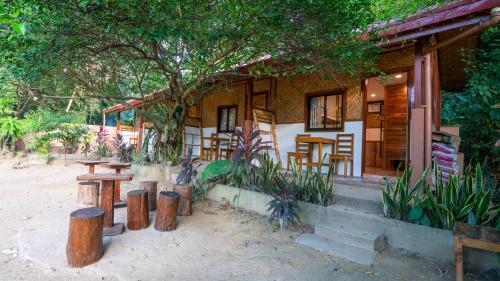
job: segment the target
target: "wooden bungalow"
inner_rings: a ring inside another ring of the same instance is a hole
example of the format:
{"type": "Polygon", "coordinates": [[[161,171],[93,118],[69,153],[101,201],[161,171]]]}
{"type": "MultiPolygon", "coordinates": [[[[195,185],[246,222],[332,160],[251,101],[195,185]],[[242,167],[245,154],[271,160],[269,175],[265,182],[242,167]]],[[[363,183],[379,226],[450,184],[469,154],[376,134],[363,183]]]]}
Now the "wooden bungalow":
{"type": "MultiPolygon", "coordinates": [[[[274,134],[273,146],[277,150],[272,155],[286,165],[289,152],[296,152],[300,145],[296,140],[297,135],[309,135],[314,138],[304,147],[305,151],[312,146],[310,162],[317,162],[323,153],[340,154],[342,148],[352,151],[348,158],[339,157],[339,173],[343,174],[345,162],[349,163],[346,174],[358,177],[368,174],[391,175],[400,163],[412,163],[415,175],[420,175],[425,166],[431,165],[431,132],[440,129],[441,89],[452,91],[464,88],[466,80],[460,53],[461,48],[479,48],[478,33],[487,27],[498,23],[500,0],[463,0],[417,14],[393,25],[383,33],[380,45],[384,47],[377,65],[387,75],[370,77],[327,80],[315,73],[284,78],[261,77],[257,78],[245,78],[235,82],[225,89],[206,95],[197,106],[190,110],[189,117],[200,122],[190,122],[191,127],[187,128],[186,144],[202,144],[196,153],[203,154],[205,159],[210,159],[210,147],[217,138],[229,138],[235,127],[242,126],[245,120],[254,120],[260,117],[272,125],[260,124],[261,129],[272,132],[270,138],[274,134]],[[206,140],[196,142],[197,129],[206,140]],[[335,140],[337,147],[332,148],[328,140],[335,140]],[[347,138],[347,142],[342,142],[341,138],[347,138]]],[[[139,121],[135,128],[140,147],[144,123],[139,121]]],[[[116,106],[106,110],[104,114],[126,110],[128,106],[116,106]]],[[[217,153],[212,151],[212,161],[217,153]]]]}

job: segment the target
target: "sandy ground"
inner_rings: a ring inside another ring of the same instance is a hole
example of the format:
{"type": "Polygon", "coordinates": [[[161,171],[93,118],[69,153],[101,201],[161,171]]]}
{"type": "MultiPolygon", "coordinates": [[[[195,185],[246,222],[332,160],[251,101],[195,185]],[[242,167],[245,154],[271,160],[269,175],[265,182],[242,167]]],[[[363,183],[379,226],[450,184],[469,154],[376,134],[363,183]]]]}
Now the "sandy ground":
{"type": "MultiPolygon", "coordinates": [[[[141,231],[125,231],[123,235],[105,238],[105,250],[103,258],[99,262],[81,269],[74,269],[67,266],[65,253],[69,216],[70,212],[76,209],[76,176],[85,173],[87,168],[76,164],[67,166],[61,164],[13,170],[11,161],[0,159],[0,280],[432,280],[454,280],[453,267],[420,258],[402,255],[388,251],[384,252],[372,267],[362,266],[335,259],[293,242],[294,238],[308,228],[296,227],[286,231],[278,230],[267,224],[265,218],[254,214],[222,208],[217,202],[206,201],[195,204],[193,216],[181,218],[176,231],[162,233],[154,230],[153,226],[141,231]]],[[[117,209],[114,222],[126,222],[126,209],[117,209]]],[[[122,197],[135,186],[125,185],[122,191],[122,197]]],[[[469,275],[467,280],[484,280],[478,277],[469,275]]],[[[98,167],[97,172],[106,170],[98,167]]]]}

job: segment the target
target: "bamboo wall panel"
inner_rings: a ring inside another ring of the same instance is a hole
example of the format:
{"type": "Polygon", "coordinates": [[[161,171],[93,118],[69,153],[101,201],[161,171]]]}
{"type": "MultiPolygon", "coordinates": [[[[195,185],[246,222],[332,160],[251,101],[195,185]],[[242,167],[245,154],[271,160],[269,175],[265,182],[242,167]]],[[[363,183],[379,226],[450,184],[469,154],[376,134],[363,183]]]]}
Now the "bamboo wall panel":
{"type": "Polygon", "coordinates": [[[356,79],[344,79],[328,80],[324,79],[318,74],[308,74],[310,75],[297,76],[289,78],[277,78],[276,108],[276,115],[277,123],[299,123],[304,122],[304,117],[305,95],[308,93],[323,91],[334,91],[343,88],[347,88],[347,101],[346,120],[361,120],[362,116],[362,97],[361,93],[360,80],[356,79]]]}
{"type": "Polygon", "coordinates": [[[263,79],[257,80],[253,82],[253,91],[256,92],[271,91],[271,78],[267,78],[263,79]]]}
{"type": "Polygon", "coordinates": [[[378,59],[377,65],[380,70],[385,71],[393,69],[408,67],[414,65],[414,55],[415,51],[414,47],[407,48],[392,52],[381,55],[379,61],[378,59]]]}
{"type": "Polygon", "coordinates": [[[203,99],[201,108],[202,108],[203,127],[217,127],[217,112],[218,106],[231,105],[238,105],[237,112],[237,126],[241,126],[244,119],[245,107],[245,94],[246,88],[245,84],[241,84],[230,87],[224,91],[213,93],[206,96],[203,99]]]}
{"type": "MultiPolygon", "coordinates": [[[[479,40],[478,36],[469,36],[451,44],[438,50],[438,58],[441,86],[442,90],[453,91],[461,91],[465,86],[468,77],[464,71],[465,63],[463,59],[463,50],[468,50],[479,47],[479,40]]],[[[440,42],[451,38],[463,31],[461,30],[452,30],[444,32],[438,34],[437,40],[440,42]]]]}

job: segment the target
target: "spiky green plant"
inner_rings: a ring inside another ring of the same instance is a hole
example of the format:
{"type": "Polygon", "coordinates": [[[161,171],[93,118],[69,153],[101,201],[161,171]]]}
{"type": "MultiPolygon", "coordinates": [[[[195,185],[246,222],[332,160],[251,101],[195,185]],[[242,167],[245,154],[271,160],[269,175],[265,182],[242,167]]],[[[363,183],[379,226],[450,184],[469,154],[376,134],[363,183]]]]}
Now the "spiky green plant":
{"type": "Polygon", "coordinates": [[[265,153],[260,167],[258,167],[256,174],[256,186],[259,191],[266,193],[270,193],[273,191],[275,184],[275,178],[281,174],[282,167],[280,162],[275,164],[273,160],[269,154],[265,153]]]}
{"type": "Polygon", "coordinates": [[[268,223],[273,224],[278,219],[281,228],[287,228],[290,223],[300,222],[300,219],[298,215],[298,212],[300,209],[296,198],[289,188],[286,179],[282,175],[275,177],[274,182],[277,190],[271,194],[275,198],[267,203],[268,209],[271,213],[268,218],[268,223]]]}
{"type": "Polygon", "coordinates": [[[305,201],[326,206],[332,203],[333,201],[334,179],[333,181],[334,171],[333,166],[330,166],[326,176],[322,174],[319,168],[315,171],[309,166],[306,170],[298,169],[296,164],[292,162],[292,172],[291,174],[292,178],[291,183],[296,193],[299,200],[305,201]]]}
{"type": "Polygon", "coordinates": [[[387,177],[385,177],[382,185],[381,192],[384,215],[387,217],[393,218],[405,221],[409,221],[409,214],[414,202],[414,198],[418,193],[422,186],[426,181],[430,170],[429,168],[425,170],[421,178],[413,187],[409,187],[409,184],[413,171],[412,167],[406,167],[401,177],[397,176],[395,184],[387,177]]]}
{"type": "Polygon", "coordinates": [[[493,214],[497,208],[492,206],[491,202],[493,191],[483,184],[483,174],[480,165],[476,165],[475,173],[473,173],[471,168],[466,169],[465,175],[462,177],[458,174],[450,175],[447,183],[443,183],[442,174],[436,169],[434,169],[434,177],[436,180],[433,191],[428,183],[425,186],[425,193],[421,200],[420,205],[424,206],[433,225],[445,229],[451,230],[456,222],[461,222],[478,225],[488,225],[496,215],[493,214]]]}

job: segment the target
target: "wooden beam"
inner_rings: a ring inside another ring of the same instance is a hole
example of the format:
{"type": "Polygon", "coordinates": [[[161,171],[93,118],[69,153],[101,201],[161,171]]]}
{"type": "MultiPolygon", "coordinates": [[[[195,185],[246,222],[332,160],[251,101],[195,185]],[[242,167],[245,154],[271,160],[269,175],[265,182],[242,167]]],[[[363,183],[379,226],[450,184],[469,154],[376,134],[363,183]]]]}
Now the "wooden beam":
{"type": "Polygon", "coordinates": [[[454,22],[445,25],[424,30],[416,32],[406,34],[402,35],[389,39],[384,39],[377,45],[387,47],[406,41],[413,40],[419,38],[446,31],[473,25],[485,21],[489,20],[489,16],[480,16],[482,17],[477,17],[454,22]]]}
{"type": "Polygon", "coordinates": [[[119,133],[121,128],[120,119],[121,119],[120,116],[120,112],[117,112],[116,127],[116,137],[117,135],[117,138],[119,133]]]}
{"type": "Polygon", "coordinates": [[[489,27],[497,24],[500,20],[500,7],[492,9],[491,13],[491,17],[488,21],[484,21],[480,22],[475,26],[447,40],[441,42],[437,44],[424,48],[423,53],[428,54],[439,49],[447,46],[455,42],[464,38],[480,32],[481,31],[489,27]]]}
{"type": "Polygon", "coordinates": [[[411,108],[418,108],[421,106],[422,102],[423,91],[422,86],[422,74],[423,76],[422,67],[423,58],[422,53],[422,48],[423,44],[422,40],[418,40],[415,45],[414,64],[414,87],[413,96],[410,97],[410,104],[411,108]]]}

